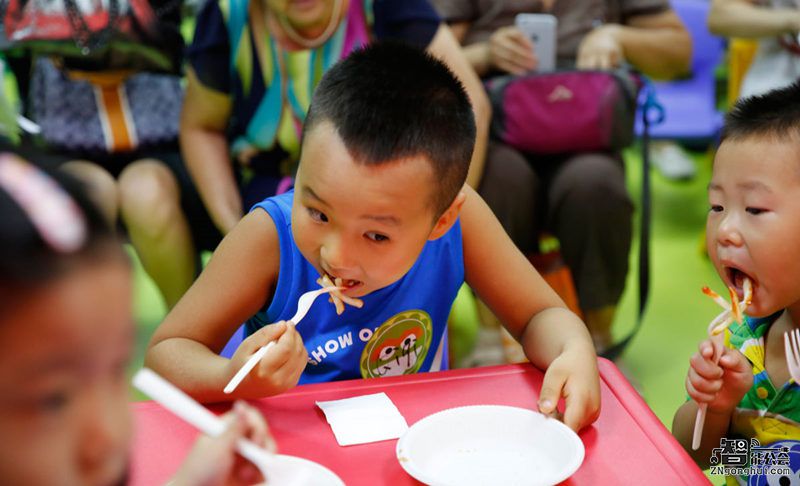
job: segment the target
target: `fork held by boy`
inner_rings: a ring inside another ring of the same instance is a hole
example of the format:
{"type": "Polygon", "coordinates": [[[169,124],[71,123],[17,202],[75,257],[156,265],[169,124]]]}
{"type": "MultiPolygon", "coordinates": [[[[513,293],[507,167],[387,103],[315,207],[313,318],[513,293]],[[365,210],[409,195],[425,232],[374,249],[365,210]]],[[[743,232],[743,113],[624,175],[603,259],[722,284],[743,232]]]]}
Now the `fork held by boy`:
{"type": "MultiPolygon", "coordinates": [[[[744,310],[749,306],[752,298],[752,282],[746,277],[743,283],[743,300],[739,302],[735,290],[729,286],[731,304],[727,303],[723,298],[707,287],[703,287],[703,293],[710,297],[719,305],[725,309],[722,313],[712,320],[708,327],[708,335],[712,342],[713,349],[712,362],[717,365],[722,354],[722,348],[723,344],[719,342],[720,335],[734,321],[741,323],[744,310]]],[[[707,403],[700,403],[697,411],[692,442],[692,449],[697,450],[700,446],[707,409],[707,403]]]]}
{"type": "MultiPolygon", "coordinates": [[[[247,375],[266,354],[276,341],[272,341],[257,350],[231,379],[224,389],[224,393],[229,394],[234,391],[247,375]]],[[[306,292],[298,298],[297,310],[293,317],[289,320],[290,325],[296,325],[305,317],[316,298],[320,295],[337,290],[342,290],[342,287],[326,287],[306,292]]]]}

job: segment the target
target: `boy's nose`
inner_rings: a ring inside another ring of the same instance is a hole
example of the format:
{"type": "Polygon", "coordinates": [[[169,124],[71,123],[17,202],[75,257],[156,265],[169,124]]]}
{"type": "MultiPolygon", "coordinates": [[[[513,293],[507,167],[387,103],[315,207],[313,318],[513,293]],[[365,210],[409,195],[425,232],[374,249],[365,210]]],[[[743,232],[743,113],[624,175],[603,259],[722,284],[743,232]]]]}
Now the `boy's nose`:
{"type": "Polygon", "coordinates": [[[741,234],[738,223],[738,218],[734,215],[729,215],[722,219],[717,229],[717,243],[724,246],[741,246],[743,242],[742,234],[741,234]]]}
{"type": "Polygon", "coordinates": [[[326,270],[337,275],[344,273],[347,274],[354,266],[354,261],[352,258],[352,251],[349,250],[341,238],[333,237],[327,240],[321,250],[321,257],[327,266],[326,270]]]}

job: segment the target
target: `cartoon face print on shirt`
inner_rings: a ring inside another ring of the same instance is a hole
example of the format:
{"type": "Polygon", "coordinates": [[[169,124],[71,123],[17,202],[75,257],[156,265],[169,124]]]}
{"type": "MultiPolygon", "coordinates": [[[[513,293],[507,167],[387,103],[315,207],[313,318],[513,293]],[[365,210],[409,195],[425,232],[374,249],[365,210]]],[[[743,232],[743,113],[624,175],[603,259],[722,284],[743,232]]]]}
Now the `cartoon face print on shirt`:
{"type": "Polygon", "coordinates": [[[432,340],[432,320],[427,312],[420,310],[411,310],[397,314],[383,323],[375,332],[363,350],[360,362],[361,375],[365,378],[373,378],[416,373],[422,365],[430,349],[432,340]]]}

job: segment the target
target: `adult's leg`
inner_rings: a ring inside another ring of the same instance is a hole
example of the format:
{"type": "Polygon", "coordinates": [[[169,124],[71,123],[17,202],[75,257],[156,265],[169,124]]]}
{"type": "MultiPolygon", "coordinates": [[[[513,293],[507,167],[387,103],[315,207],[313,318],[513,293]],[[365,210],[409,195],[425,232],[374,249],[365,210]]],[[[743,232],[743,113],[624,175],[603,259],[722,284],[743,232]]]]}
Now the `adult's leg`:
{"type": "Polygon", "coordinates": [[[115,226],[119,209],[119,197],[117,184],[114,178],[106,169],[95,163],[84,160],[72,160],[61,165],[60,169],[70,174],[85,184],[90,198],[98,207],[105,218],[111,227],[115,226]]]}
{"type": "MultiPolygon", "coordinates": [[[[537,203],[541,199],[539,178],[523,155],[511,147],[491,139],[488,145],[484,170],[478,192],[492,210],[517,247],[526,254],[536,250],[538,242],[538,232],[537,218],[541,212],[537,203]]],[[[476,341],[483,343],[470,359],[471,365],[482,365],[523,361],[525,357],[520,346],[503,329],[499,320],[482,301],[478,300],[477,305],[479,317],[484,326],[480,331],[476,341]],[[499,343],[494,350],[493,343],[499,343]]]]}
{"type": "Polygon", "coordinates": [[[516,245],[523,253],[527,254],[537,249],[539,224],[537,219],[541,211],[538,208],[540,185],[539,179],[524,156],[513,148],[496,141],[489,141],[484,171],[478,191],[516,245]]]}
{"type": "Polygon", "coordinates": [[[563,258],[572,271],[585,320],[599,350],[611,344],[611,327],[616,307],[625,285],[632,232],[631,222],[633,205],[625,186],[624,167],[620,157],[599,153],[586,153],[572,156],[553,166],[548,188],[548,225],[559,239],[563,258]]]}
{"type": "Polygon", "coordinates": [[[159,288],[168,308],[172,308],[191,285],[196,273],[196,252],[188,222],[181,205],[181,189],[171,170],[158,159],[139,159],[124,169],[119,178],[121,213],[132,243],[138,254],[145,269],[159,288]]]}

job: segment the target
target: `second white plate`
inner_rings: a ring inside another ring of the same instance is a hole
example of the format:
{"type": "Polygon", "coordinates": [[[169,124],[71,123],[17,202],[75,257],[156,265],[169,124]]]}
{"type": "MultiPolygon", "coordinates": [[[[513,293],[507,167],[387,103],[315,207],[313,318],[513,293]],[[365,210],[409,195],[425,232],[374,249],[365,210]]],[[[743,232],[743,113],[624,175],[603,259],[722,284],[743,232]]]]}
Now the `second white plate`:
{"type": "Polygon", "coordinates": [[[295,456],[283,455],[279,454],[274,457],[274,463],[273,468],[277,468],[278,470],[273,469],[274,475],[268,479],[276,484],[291,484],[295,486],[345,486],[345,483],[332,471],[323,465],[307,459],[295,456]]]}
{"type": "Polygon", "coordinates": [[[565,480],[577,470],[584,458],[584,446],[577,434],[559,421],[530,410],[516,407],[493,405],[481,405],[448,409],[418,420],[397,442],[396,453],[401,466],[415,479],[434,486],[498,485],[553,485],[565,480]]]}

